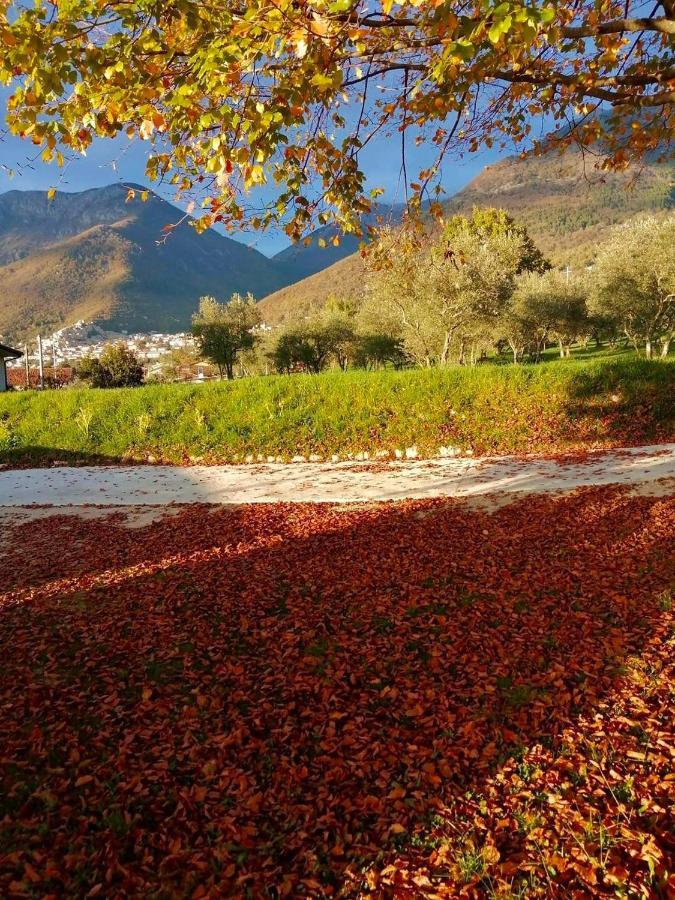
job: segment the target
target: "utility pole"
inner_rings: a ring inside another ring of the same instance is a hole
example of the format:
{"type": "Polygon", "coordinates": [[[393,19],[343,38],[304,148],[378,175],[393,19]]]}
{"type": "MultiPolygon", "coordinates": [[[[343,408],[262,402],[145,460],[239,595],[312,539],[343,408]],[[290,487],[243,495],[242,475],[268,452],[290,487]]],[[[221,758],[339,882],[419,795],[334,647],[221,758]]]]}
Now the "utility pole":
{"type": "Polygon", "coordinates": [[[38,351],[39,373],[39,383],[40,389],[44,389],[44,365],[43,354],[42,339],[40,334],[38,334],[38,351]]]}
{"type": "Polygon", "coordinates": [[[25,374],[25,378],[26,382],[25,385],[27,390],[30,389],[30,367],[28,349],[28,345],[24,343],[24,352],[25,374]]]}

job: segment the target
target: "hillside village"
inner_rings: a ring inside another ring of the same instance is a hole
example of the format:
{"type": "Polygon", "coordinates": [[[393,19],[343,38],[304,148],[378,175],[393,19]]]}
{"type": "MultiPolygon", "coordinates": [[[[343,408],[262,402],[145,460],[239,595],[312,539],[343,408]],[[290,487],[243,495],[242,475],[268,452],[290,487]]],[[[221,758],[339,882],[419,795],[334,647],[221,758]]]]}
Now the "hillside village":
{"type": "MultiPolygon", "coordinates": [[[[77,367],[85,358],[100,358],[105,348],[113,344],[122,346],[133,353],[143,365],[146,379],[150,380],[163,378],[167,361],[174,354],[184,352],[184,361],[174,374],[172,380],[199,383],[216,378],[216,371],[213,365],[199,359],[194,338],[191,332],[162,333],[158,332],[141,332],[130,334],[108,330],[95,323],[82,320],[42,338],[42,363],[45,370],[68,372],[64,381],[74,380],[77,367]]],[[[24,355],[19,359],[7,359],[7,366],[10,382],[17,390],[25,387],[26,359],[31,373],[30,384],[34,382],[40,367],[39,351],[37,341],[32,341],[23,347],[24,355]]],[[[256,330],[260,332],[270,331],[272,327],[263,322],[256,330]]]]}

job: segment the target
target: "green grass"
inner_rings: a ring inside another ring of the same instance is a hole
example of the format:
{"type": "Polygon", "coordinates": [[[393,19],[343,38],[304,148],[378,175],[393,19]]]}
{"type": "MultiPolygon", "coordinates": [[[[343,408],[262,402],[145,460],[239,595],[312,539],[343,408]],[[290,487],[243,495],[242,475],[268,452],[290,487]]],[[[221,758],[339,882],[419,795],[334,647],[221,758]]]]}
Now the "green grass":
{"type": "Polygon", "coordinates": [[[159,461],[186,462],[201,458],[206,462],[241,461],[248,455],[278,456],[346,454],[417,446],[420,455],[435,455],[443,445],[481,453],[550,452],[587,446],[613,446],[668,440],[675,434],[675,361],[648,361],[627,357],[602,361],[573,359],[544,365],[457,367],[445,370],[327,372],[318,376],[274,376],[203,385],[154,385],[136,389],[104,390],[77,389],[0,395],[0,461],[23,464],[55,461],[144,460],[151,456],[159,461]]]}

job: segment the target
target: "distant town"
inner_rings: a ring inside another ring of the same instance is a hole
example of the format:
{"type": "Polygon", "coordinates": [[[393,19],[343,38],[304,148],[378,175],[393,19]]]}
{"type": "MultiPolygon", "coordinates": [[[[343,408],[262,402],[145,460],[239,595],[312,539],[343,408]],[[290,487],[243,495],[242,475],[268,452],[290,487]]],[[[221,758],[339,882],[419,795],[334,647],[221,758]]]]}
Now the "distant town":
{"type": "MultiPolygon", "coordinates": [[[[99,358],[105,347],[111,344],[121,344],[134,353],[144,367],[147,378],[161,377],[167,358],[183,351],[186,356],[194,355],[194,362],[185,365],[178,379],[199,382],[215,377],[214,367],[206,362],[199,362],[194,339],[190,332],[168,333],[153,332],[132,334],[107,330],[94,323],[81,320],[42,338],[42,362],[45,370],[75,369],[82,360],[89,357],[99,358]]],[[[28,352],[20,359],[7,361],[8,370],[25,369],[27,360],[30,371],[38,371],[40,362],[37,339],[33,339],[25,348],[28,352]]],[[[270,327],[264,324],[258,330],[268,331],[270,327]]],[[[15,378],[16,385],[21,386],[15,378]]],[[[24,350],[23,344],[19,349],[24,350]]]]}

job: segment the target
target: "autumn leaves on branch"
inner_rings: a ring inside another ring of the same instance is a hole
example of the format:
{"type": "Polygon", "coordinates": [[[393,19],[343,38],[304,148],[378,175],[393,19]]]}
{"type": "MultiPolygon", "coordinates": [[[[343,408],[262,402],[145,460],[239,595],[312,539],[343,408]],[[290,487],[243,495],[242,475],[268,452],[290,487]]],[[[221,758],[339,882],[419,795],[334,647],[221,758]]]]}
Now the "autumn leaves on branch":
{"type": "Polygon", "coordinates": [[[383,135],[399,141],[407,196],[412,205],[435,199],[442,159],[449,151],[490,146],[496,140],[509,147],[541,151],[575,142],[591,149],[599,165],[618,169],[649,153],[668,154],[673,135],[675,13],[672,0],[662,0],[648,16],[640,3],[561,2],[548,4],[422,0],[399,4],[384,0],[376,8],[357,0],[254,0],[245,4],[176,0],[158,5],[77,0],[55,6],[46,2],[9,14],[8,0],[0,0],[0,80],[13,86],[7,115],[10,129],[39,145],[45,162],[84,152],[95,137],[136,136],[153,144],[147,165],[148,177],[172,181],[179,192],[197,191],[204,210],[198,227],[283,224],[290,238],[301,238],[312,225],[336,220],[346,230],[359,231],[362,214],[371,204],[359,158],[364,147],[383,135]],[[406,145],[425,141],[436,148],[436,160],[407,182],[406,145]],[[547,123],[539,141],[532,137],[538,119],[547,123]],[[268,184],[262,200],[255,188],[268,184]]]}

